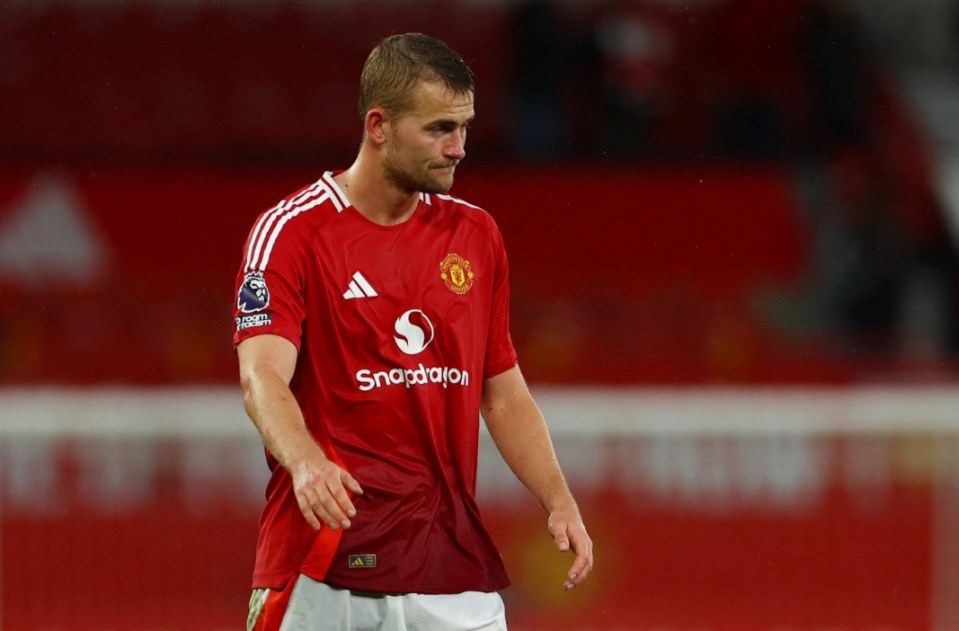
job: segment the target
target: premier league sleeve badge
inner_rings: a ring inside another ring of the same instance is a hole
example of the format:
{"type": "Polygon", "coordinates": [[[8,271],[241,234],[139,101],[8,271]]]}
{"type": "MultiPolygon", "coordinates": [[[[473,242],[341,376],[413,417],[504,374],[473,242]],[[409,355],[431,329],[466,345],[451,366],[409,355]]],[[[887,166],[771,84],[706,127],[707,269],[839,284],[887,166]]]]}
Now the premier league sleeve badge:
{"type": "Polygon", "coordinates": [[[268,307],[270,302],[270,294],[265,280],[261,272],[255,272],[246,274],[239,290],[237,306],[240,311],[247,314],[260,311],[268,307]]]}

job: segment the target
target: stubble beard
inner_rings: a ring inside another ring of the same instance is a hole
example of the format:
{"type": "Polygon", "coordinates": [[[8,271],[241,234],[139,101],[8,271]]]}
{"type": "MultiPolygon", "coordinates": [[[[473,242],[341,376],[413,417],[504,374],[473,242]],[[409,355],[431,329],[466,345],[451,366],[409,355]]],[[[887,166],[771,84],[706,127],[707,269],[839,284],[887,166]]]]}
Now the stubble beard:
{"type": "Polygon", "coordinates": [[[401,165],[396,148],[389,148],[383,163],[383,172],[385,180],[396,188],[409,194],[423,193],[432,194],[443,194],[448,192],[452,187],[454,179],[455,163],[449,171],[435,169],[446,164],[428,163],[425,169],[421,172],[405,168],[401,165]],[[441,178],[438,174],[442,174],[441,178]]]}

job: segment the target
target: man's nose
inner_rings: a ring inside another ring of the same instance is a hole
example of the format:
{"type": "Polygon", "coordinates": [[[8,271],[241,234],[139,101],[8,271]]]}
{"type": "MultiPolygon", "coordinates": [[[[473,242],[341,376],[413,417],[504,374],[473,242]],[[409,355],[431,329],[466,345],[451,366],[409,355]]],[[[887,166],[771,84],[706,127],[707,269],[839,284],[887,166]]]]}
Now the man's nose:
{"type": "Polygon", "coordinates": [[[444,149],[444,157],[458,160],[462,160],[465,156],[465,143],[466,137],[465,130],[459,130],[449,134],[449,140],[444,149]]]}

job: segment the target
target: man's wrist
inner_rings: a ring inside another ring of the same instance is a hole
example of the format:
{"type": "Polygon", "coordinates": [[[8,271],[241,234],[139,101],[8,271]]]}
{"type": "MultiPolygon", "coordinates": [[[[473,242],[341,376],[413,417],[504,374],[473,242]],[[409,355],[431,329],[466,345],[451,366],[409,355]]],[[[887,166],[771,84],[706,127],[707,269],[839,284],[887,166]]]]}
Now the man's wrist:
{"type": "Polygon", "coordinates": [[[322,463],[328,460],[322,449],[311,439],[307,443],[299,446],[293,451],[287,454],[284,462],[284,466],[291,474],[298,469],[310,464],[322,463]]]}
{"type": "Polygon", "coordinates": [[[565,495],[545,504],[549,514],[551,515],[559,513],[572,513],[579,516],[579,509],[577,504],[571,495],[565,495]]]}

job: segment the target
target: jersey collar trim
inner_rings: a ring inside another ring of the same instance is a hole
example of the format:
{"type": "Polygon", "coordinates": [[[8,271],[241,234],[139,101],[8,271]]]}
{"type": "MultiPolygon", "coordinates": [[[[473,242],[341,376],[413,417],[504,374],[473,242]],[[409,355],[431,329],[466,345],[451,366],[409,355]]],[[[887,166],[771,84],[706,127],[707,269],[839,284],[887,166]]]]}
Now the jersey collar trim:
{"type": "Polygon", "coordinates": [[[335,181],[332,171],[327,171],[322,175],[322,180],[328,185],[329,189],[335,198],[336,198],[338,210],[340,211],[351,206],[351,204],[344,192],[335,181]]]}

